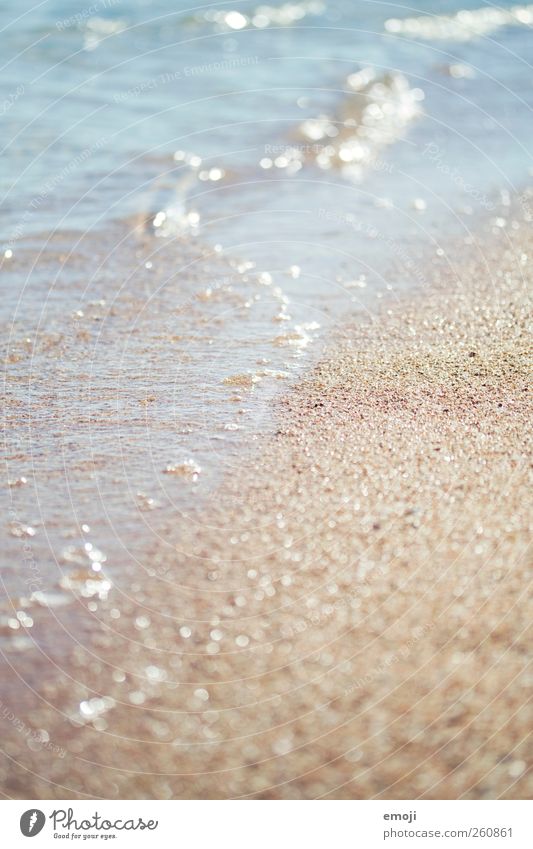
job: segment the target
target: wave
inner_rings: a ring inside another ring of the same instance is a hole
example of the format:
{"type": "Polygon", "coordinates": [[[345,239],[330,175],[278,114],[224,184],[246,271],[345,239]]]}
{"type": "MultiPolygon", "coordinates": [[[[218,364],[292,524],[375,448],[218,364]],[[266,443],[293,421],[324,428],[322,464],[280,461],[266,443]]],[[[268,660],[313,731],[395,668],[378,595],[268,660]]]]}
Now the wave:
{"type": "Polygon", "coordinates": [[[324,3],[319,0],[301,0],[301,2],[289,2],[278,6],[260,5],[249,15],[234,9],[226,10],[208,10],[195,16],[195,22],[200,23],[212,23],[219,29],[225,31],[234,31],[249,28],[263,29],[269,27],[277,27],[290,26],[300,21],[308,15],[320,15],[325,9],[324,3]]]}
{"type": "Polygon", "coordinates": [[[385,29],[389,33],[431,40],[442,40],[467,41],[477,37],[485,36],[503,27],[513,25],[531,25],[533,21],[533,4],[524,6],[515,6],[508,9],[489,7],[471,10],[461,10],[452,15],[421,16],[402,19],[392,18],[385,21],[385,29]]]}
{"type": "Polygon", "coordinates": [[[412,88],[404,75],[397,72],[378,77],[373,68],[364,68],[350,75],[346,80],[347,96],[339,115],[333,118],[324,115],[304,121],[299,128],[300,137],[308,142],[304,151],[311,156],[317,166],[323,170],[338,169],[347,179],[359,179],[365,166],[374,164],[380,149],[398,140],[409,123],[422,113],[421,104],[425,93],[419,88],[412,88]]]}
{"type": "MultiPolygon", "coordinates": [[[[410,86],[408,79],[398,71],[379,76],[373,68],[366,67],[349,75],[345,82],[345,97],[337,112],[308,118],[295,127],[291,141],[280,139],[264,146],[265,155],[259,161],[260,170],[269,172],[272,177],[293,176],[306,167],[314,167],[324,171],[336,171],[343,179],[359,181],[367,169],[386,170],[389,164],[378,157],[381,150],[399,140],[410,123],[421,115],[424,92],[419,88],[410,86]]],[[[200,211],[189,204],[202,183],[222,183],[226,186],[235,180],[255,179],[258,173],[253,167],[237,172],[218,165],[206,165],[198,155],[180,150],[173,154],[173,163],[180,170],[178,179],[169,158],[165,157],[160,165],[166,173],[155,179],[138,200],[139,218],[145,231],[159,237],[195,235],[200,227],[200,211]]]]}

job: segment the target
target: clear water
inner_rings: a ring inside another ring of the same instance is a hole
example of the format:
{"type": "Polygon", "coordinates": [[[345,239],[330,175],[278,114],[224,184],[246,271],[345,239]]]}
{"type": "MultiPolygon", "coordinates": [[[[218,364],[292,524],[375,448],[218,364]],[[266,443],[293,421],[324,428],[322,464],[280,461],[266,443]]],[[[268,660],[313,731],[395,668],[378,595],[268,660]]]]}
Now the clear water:
{"type": "MultiPolygon", "coordinates": [[[[445,163],[483,195],[521,184],[531,163],[531,23],[523,22],[465,40],[419,37],[388,32],[390,18],[449,15],[463,8],[490,8],[490,4],[446,2],[405,6],[379,2],[306,2],[290,4],[295,22],[279,3],[271,26],[237,29],[208,20],[218,8],[234,26],[243,24],[233,9],[264,25],[265,17],[252,2],[203,5],[183,2],[57,1],[5,0],[2,6],[2,71],[0,86],[2,109],[2,238],[6,245],[53,226],[85,228],[147,208],[153,210],[178,198],[200,210],[206,242],[220,234],[235,244],[273,235],[266,224],[279,204],[300,216],[309,210],[309,199],[367,214],[369,197],[386,195],[404,212],[411,197],[426,196],[431,219],[437,216],[439,204],[468,202],[427,156],[420,159],[427,142],[445,150],[445,163]],[[324,172],[309,163],[293,175],[283,169],[263,170],[258,164],[270,148],[311,141],[297,134],[303,120],[325,114],[339,120],[348,96],[347,76],[370,65],[379,77],[402,72],[410,87],[424,89],[423,117],[407,123],[396,143],[378,147],[384,171],[369,170],[361,181],[340,180],[337,169],[324,172]],[[201,186],[171,157],[178,148],[203,157],[206,168],[225,168],[227,179],[201,186]],[[468,65],[467,76],[456,78],[445,72],[448,65],[468,65]]],[[[308,239],[327,234],[323,224],[304,222],[298,235],[308,239]]]]}

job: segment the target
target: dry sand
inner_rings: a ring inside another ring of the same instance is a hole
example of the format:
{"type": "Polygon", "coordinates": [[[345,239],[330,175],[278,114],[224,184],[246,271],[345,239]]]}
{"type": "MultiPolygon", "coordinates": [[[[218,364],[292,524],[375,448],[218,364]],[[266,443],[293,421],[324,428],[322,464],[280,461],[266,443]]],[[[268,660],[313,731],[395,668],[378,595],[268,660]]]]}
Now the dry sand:
{"type": "MultiPolygon", "coordinates": [[[[64,748],[65,756],[26,743],[23,734],[4,720],[7,756],[1,764],[4,792],[10,796],[43,797],[468,798],[531,797],[531,672],[528,668],[531,622],[528,495],[530,403],[528,393],[528,291],[532,278],[533,249],[522,223],[513,234],[497,228],[482,256],[464,247],[454,255],[459,275],[436,260],[432,289],[384,307],[381,314],[349,329],[328,356],[279,404],[277,436],[251,449],[249,476],[224,482],[208,512],[163,528],[143,580],[102,602],[95,617],[80,600],[78,626],[87,637],[30,689],[21,686],[14,711],[30,728],[45,729],[51,742],[64,748]]],[[[49,647],[63,636],[54,616],[45,609],[49,647]]],[[[7,671],[7,692],[16,692],[15,672],[7,671]]]]}

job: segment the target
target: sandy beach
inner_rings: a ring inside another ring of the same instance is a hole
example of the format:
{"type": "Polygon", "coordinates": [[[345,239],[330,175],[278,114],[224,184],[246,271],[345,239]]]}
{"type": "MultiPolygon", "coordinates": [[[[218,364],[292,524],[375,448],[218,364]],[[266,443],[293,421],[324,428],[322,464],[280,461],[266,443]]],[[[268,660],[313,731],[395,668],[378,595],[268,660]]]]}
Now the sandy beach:
{"type": "MultiPolygon", "coordinates": [[[[30,614],[40,660],[27,666],[23,680],[16,650],[7,644],[2,728],[6,755],[0,766],[4,795],[19,798],[427,798],[516,799],[531,796],[531,672],[526,651],[531,638],[530,479],[530,302],[533,243],[522,215],[510,216],[506,226],[487,226],[470,247],[459,243],[442,257],[427,258],[430,287],[382,304],[367,320],[343,329],[319,364],[276,403],[277,432],[248,446],[247,474],[227,474],[205,510],[160,526],[149,557],[126,582],[88,599],[71,587],[75,609],[34,604],[30,614]]],[[[107,565],[89,578],[104,582],[107,565]]]]}

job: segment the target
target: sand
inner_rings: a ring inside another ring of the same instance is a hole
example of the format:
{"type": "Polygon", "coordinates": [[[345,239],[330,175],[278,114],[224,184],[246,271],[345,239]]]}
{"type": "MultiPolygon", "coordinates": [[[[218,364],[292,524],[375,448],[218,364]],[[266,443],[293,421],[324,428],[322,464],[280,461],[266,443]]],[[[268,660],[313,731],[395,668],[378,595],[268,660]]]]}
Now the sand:
{"type": "MultiPolygon", "coordinates": [[[[45,729],[49,742],[30,746],[11,720],[2,721],[7,756],[0,765],[5,795],[32,798],[138,797],[143,798],[523,798],[531,796],[531,670],[527,671],[532,619],[529,506],[531,405],[527,388],[531,362],[527,331],[533,247],[523,221],[514,228],[491,227],[481,250],[459,244],[449,261],[437,257],[427,261],[433,283],[345,330],[316,368],[278,402],[276,434],[248,447],[250,461],[247,475],[229,475],[202,513],[164,526],[148,560],[129,587],[110,592],[93,613],[82,598],[77,608],[77,634],[85,638],[32,681],[8,707],[31,729],[45,729]]],[[[59,615],[44,608],[33,615],[46,623],[48,658],[62,633],[59,615]]],[[[7,692],[18,692],[15,671],[6,671],[7,692]]]]}

